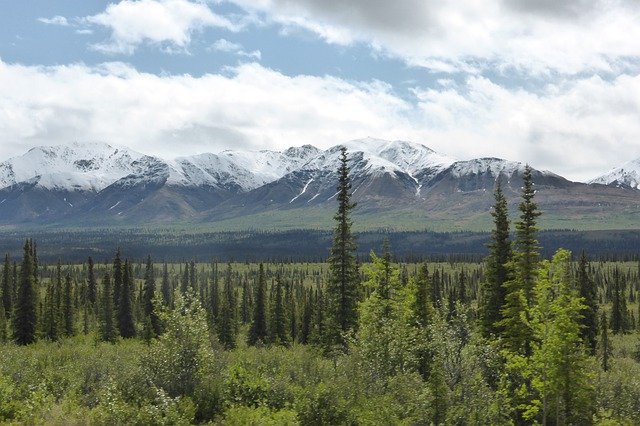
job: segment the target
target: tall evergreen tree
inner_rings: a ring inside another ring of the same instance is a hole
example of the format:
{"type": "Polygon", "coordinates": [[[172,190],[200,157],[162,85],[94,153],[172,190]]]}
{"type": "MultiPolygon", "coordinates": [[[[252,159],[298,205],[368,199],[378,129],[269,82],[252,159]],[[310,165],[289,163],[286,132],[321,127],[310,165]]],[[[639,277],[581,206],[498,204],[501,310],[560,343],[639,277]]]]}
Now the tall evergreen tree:
{"type": "Polygon", "coordinates": [[[274,293],[273,313],[271,317],[271,328],[272,342],[279,345],[288,345],[290,341],[287,326],[287,321],[283,289],[283,285],[281,281],[280,275],[276,276],[275,288],[271,288],[274,293]]]}
{"type": "Polygon", "coordinates": [[[189,286],[190,266],[189,262],[185,262],[185,268],[182,275],[180,285],[180,290],[183,295],[187,293],[189,286]]]}
{"type": "Polygon", "coordinates": [[[250,287],[247,280],[245,279],[242,286],[242,293],[240,311],[240,319],[242,324],[246,324],[250,322],[251,318],[250,311],[251,305],[250,287]]]}
{"type": "Polygon", "coordinates": [[[14,285],[12,278],[11,269],[11,263],[10,259],[9,254],[6,254],[5,257],[2,274],[2,286],[1,290],[2,298],[3,311],[5,315],[5,318],[9,318],[13,307],[13,303],[14,285]]]}
{"type": "Polygon", "coordinates": [[[351,230],[352,226],[351,212],[356,205],[351,200],[351,180],[349,174],[348,158],[346,148],[342,146],[339,162],[337,195],[338,209],[334,217],[336,224],[333,235],[333,242],[328,260],[330,272],[327,290],[329,329],[327,335],[327,346],[338,344],[345,345],[344,334],[355,328],[357,321],[357,305],[359,297],[359,278],[357,261],[355,253],[357,248],[354,237],[351,230]]]}
{"type": "Polygon", "coordinates": [[[611,327],[614,334],[623,333],[627,332],[629,328],[628,313],[625,294],[625,279],[617,266],[613,272],[612,310],[611,311],[611,327]]]}
{"type": "Polygon", "coordinates": [[[539,249],[536,237],[537,231],[536,221],[540,214],[534,201],[535,190],[532,175],[532,169],[527,164],[523,177],[522,201],[519,206],[520,216],[516,226],[516,238],[514,242],[513,260],[509,263],[513,269],[513,278],[503,283],[506,291],[505,302],[502,311],[503,318],[499,324],[502,328],[503,340],[505,347],[514,353],[519,353],[525,356],[530,356],[533,333],[530,325],[529,310],[533,302],[533,290],[536,278],[539,259],[539,249]]]}
{"type": "Polygon", "coordinates": [[[68,273],[65,278],[65,282],[63,291],[62,306],[62,313],[63,331],[66,336],[74,336],[74,327],[73,304],[73,289],[71,276],[68,273]]]}
{"type": "Polygon", "coordinates": [[[494,334],[498,334],[500,330],[499,323],[502,318],[502,311],[505,301],[505,283],[510,277],[508,263],[511,258],[511,243],[509,239],[509,226],[507,201],[503,194],[500,180],[498,178],[494,195],[495,203],[492,212],[494,226],[491,241],[488,245],[490,253],[486,260],[486,267],[485,278],[482,284],[482,289],[479,310],[481,329],[485,337],[494,334]]]}
{"type": "Polygon", "coordinates": [[[15,342],[20,345],[26,345],[35,342],[36,338],[36,334],[37,314],[36,310],[37,304],[34,275],[33,250],[31,241],[27,240],[24,246],[24,255],[20,270],[20,280],[18,284],[16,304],[14,308],[13,323],[13,337],[15,342]]]}
{"type": "Polygon", "coordinates": [[[592,420],[593,414],[591,407],[592,393],[592,379],[589,373],[588,360],[583,340],[580,333],[581,313],[585,308],[571,278],[570,268],[571,252],[560,249],[554,256],[552,262],[544,261],[534,290],[535,302],[531,308],[532,327],[534,331],[535,339],[530,363],[533,374],[532,386],[539,392],[542,402],[542,408],[538,401],[534,401],[527,416],[531,419],[534,412],[541,408],[542,424],[549,424],[549,414],[554,413],[555,424],[586,424],[592,420]]]}
{"type": "Polygon", "coordinates": [[[581,329],[581,334],[589,349],[589,354],[596,355],[597,339],[597,323],[598,299],[597,288],[589,273],[589,265],[586,253],[583,251],[579,260],[577,277],[580,295],[583,299],[585,307],[582,312],[581,329]]]}
{"type": "Polygon", "coordinates": [[[154,302],[156,284],[155,281],[155,275],[152,261],[149,255],[146,262],[144,281],[142,304],[142,308],[143,320],[149,318],[152,334],[157,336],[160,332],[160,321],[154,309],[154,302]]]}
{"type": "Polygon", "coordinates": [[[236,344],[236,301],[232,278],[232,270],[230,262],[227,267],[223,289],[222,300],[218,325],[218,335],[221,343],[228,349],[234,348],[236,344]]]}
{"type": "Polygon", "coordinates": [[[601,328],[600,346],[601,356],[601,366],[604,372],[609,371],[610,365],[610,359],[612,355],[612,350],[611,343],[609,339],[608,330],[608,321],[606,311],[602,310],[600,326],[601,328]]]}
{"type": "Polygon", "coordinates": [[[220,308],[220,296],[218,278],[217,268],[217,264],[214,264],[213,267],[212,277],[210,278],[209,301],[208,308],[209,306],[209,314],[211,323],[217,326],[217,321],[219,320],[220,308]]]}
{"type": "Polygon", "coordinates": [[[97,299],[97,284],[94,272],[94,263],[91,255],[88,259],[87,285],[87,291],[86,298],[91,306],[95,306],[97,299]]]}
{"type": "Polygon", "coordinates": [[[264,270],[264,265],[260,262],[259,269],[258,280],[255,291],[253,318],[247,341],[249,345],[255,345],[259,342],[266,343],[268,336],[266,312],[266,280],[264,270]]]}
{"type": "Polygon", "coordinates": [[[120,300],[117,308],[118,316],[118,326],[120,335],[124,338],[130,338],[135,337],[136,333],[133,316],[132,290],[133,284],[133,279],[131,275],[131,271],[128,260],[125,260],[123,267],[123,271],[122,286],[120,290],[120,300]]]}
{"type": "Polygon", "coordinates": [[[115,321],[113,298],[113,293],[110,275],[106,273],[102,281],[102,312],[101,337],[103,341],[112,342],[116,341],[118,334],[115,321]]]}
{"type": "Polygon", "coordinates": [[[414,291],[415,290],[413,312],[415,317],[420,327],[426,327],[432,321],[434,312],[432,297],[432,283],[429,275],[428,266],[426,262],[421,265],[416,277],[414,291]]]}
{"type": "Polygon", "coordinates": [[[163,267],[163,271],[161,289],[162,296],[164,305],[167,306],[171,306],[172,296],[173,292],[170,280],[169,278],[168,267],[166,262],[164,262],[163,267]]]}
{"type": "Polygon", "coordinates": [[[120,248],[118,248],[113,262],[113,295],[114,305],[116,308],[116,310],[119,305],[121,296],[121,289],[123,285],[123,268],[121,256],[120,248]]]}
{"type": "Polygon", "coordinates": [[[59,316],[58,311],[56,288],[56,282],[51,279],[47,287],[45,298],[45,306],[43,322],[43,333],[45,338],[51,341],[57,340],[59,336],[58,329],[59,316]]]}

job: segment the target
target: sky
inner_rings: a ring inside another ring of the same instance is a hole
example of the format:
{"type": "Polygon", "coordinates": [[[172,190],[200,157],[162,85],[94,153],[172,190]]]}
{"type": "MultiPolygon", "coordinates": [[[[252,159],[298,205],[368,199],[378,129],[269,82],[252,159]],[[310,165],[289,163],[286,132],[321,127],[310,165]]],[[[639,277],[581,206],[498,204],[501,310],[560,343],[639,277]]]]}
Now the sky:
{"type": "Polygon", "coordinates": [[[168,157],[234,149],[281,149],[310,143],[324,149],[349,140],[368,137],[418,142],[454,158],[498,157],[530,163],[535,168],[553,171],[573,180],[587,180],[640,155],[640,0],[441,0],[126,0],[110,2],[89,0],[0,0],[0,160],[21,154],[33,146],[62,144],[74,141],[99,141],[125,146],[144,153],[168,157]]]}

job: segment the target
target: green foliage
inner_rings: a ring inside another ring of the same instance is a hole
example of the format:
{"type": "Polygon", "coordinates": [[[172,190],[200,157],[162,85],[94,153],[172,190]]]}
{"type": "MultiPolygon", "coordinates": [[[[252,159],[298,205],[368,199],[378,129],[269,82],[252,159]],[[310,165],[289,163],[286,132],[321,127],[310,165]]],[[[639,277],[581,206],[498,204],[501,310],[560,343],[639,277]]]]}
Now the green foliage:
{"type": "Polygon", "coordinates": [[[502,191],[500,180],[497,180],[495,192],[495,204],[491,214],[494,220],[494,229],[492,233],[491,241],[488,245],[490,253],[486,260],[486,271],[479,303],[480,324],[484,336],[497,335],[500,331],[500,322],[502,318],[502,310],[505,303],[506,289],[504,285],[510,278],[510,268],[508,263],[512,255],[511,244],[509,238],[509,225],[507,205],[507,201],[502,191]]]}
{"type": "Polygon", "coordinates": [[[408,287],[400,288],[399,269],[391,265],[389,256],[379,257],[371,253],[371,264],[362,272],[370,278],[364,283],[364,287],[372,290],[370,296],[359,304],[359,320],[354,351],[362,364],[363,368],[376,378],[388,378],[400,372],[417,371],[419,364],[418,352],[420,348],[418,329],[413,326],[414,314],[412,308],[415,304],[412,291],[408,287]]]}
{"type": "Polygon", "coordinates": [[[279,410],[272,410],[266,407],[233,406],[226,411],[221,424],[232,426],[291,426],[300,424],[294,411],[285,409],[279,410]]]}
{"type": "Polygon", "coordinates": [[[164,324],[165,333],[152,342],[148,353],[143,360],[143,365],[147,370],[152,383],[172,397],[183,396],[193,396],[197,387],[205,378],[206,366],[213,363],[214,354],[212,349],[209,331],[206,320],[206,313],[194,295],[189,293],[183,296],[179,291],[174,294],[175,305],[174,309],[158,313],[164,324]]]}
{"type": "Polygon", "coordinates": [[[351,201],[351,180],[349,176],[348,158],[346,148],[342,147],[338,172],[338,185],[336,198],[338,202],[338,209],[334,217],[336,223],[333,235],[333,242],[328,260],[330,273],[327,289],[328,322],[325,337],[325,347],[331,347],[335,345],[345,345],[345,335],[355,327],[357,322],[357,305],[360,295],[357,259],[355,254],[357,247],[351,230],[353,223],[350,215],[356,204],[351,201]]]}
{"type": "Polygon", "coordinates": [[[592,367],[587,357],[583,339],[581,335],[581,314],[585,308],[571,279],[570,268],[571,253],[565,250],[559,250],[554,256],[552,262],[544,261],[540,269],[539,277],[534,290],[536,302],[532,308],[532,324],[535,337],[535,341],[529,367],[533,387],[539,396],[528,411],[527,415],[531,418],[540,410],[545,425],[553,415],[556,424],[583,424],[592,418],[591,404],[593,391],[592,386],[593,378],[591,373],[592,367]]]}
{"type": "Polygon", "coordinates": [[[35,285],[35,265],[34,263],[32,241],[26,240],[24,247],[24,255],[20,270],[20,279],[17,291],[17,295],[13,317],[13,337],[16,344],[25,345],[35,342],[36,338],[36,331],[37,315],[36,311],[37,303],[37,295],[35,285]]]}
{"type": "Polygon", "coordinates": [[[248,345],[257,345],[259,342],[266,343],[268,335],[266,313],[266,280],[264,270],[264,265],[260,262],[259,269],[258,280],[256,285],[255,294],[253,317],[248,337],[248,345]]]}
{"type": "Polygon", "coordinates": [[[128,260],[126,260],[123,266],[122,284],[120,290],[120,298],[117,307],[117,322],[120,336],[124,338],[131,338],[136,336],[136,331],[133,316],[133,304],[132,300],[133,284],[133,279],[131,271],[131,266],[128,260]]]}

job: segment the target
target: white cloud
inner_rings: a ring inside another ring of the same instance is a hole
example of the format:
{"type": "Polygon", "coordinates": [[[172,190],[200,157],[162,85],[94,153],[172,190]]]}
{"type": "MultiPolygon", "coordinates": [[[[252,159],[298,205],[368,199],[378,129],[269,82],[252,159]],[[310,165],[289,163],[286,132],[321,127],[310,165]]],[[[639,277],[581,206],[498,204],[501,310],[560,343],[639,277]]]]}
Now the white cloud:
{"type": "Polygon", "coordinates": [[[94,49],[107,53],[115,53],[132,54],[138,46],[144,43],[149,43],[159,45],[170,51],[185,51],[191,42],[193,33],[207,27],[218,27],[233,31],[239,30],[239,26],[225,17],[215,14],[205,2],[194,2],[186,0],[124,0],[115,4],[109,4],[103,13],[83,18],[84,23],[102,26],[107,28],[112,32],[109,41],[93,45],[94,49]]]}
{"type": "Polygon", "coordinates": [[[219,39],[210,46],[209,51],[216,51],[220,52],[231,53],[240,56],[254,59],[259,60],[261,59],[261,52],[258,50],[248,51],[250,52],[245,51],[241,44],[231,42],[225,39],[219,39]]]}
{"type": "Polygon", "coordinates": [[[630,63],[637,66],[640,61],[640,3],[634,0],[580,0],[575,2],[528,0],[450,0],[440,1],[408,0],[352,0],[346,3],[340,0],[230,0],[253,13],[264,13],[270,21],[283,25],[285,31],[292,27],[305,28],[331,43],[346,44],[365,42],[384,53],[404,59],[407,63],[447,72],[458,70],[468,72],[480,65],[514,69],[540,75],[550,73],[577,74],[596,71],[616,72],[630,63]]]}
{"type": "Polygon", "coordinates": [[[536,167],[551,170],[574,179],[587,179],[640,154],[640,75],[619,77],[609,81],[593,76],[550,85],[538,93],[502,87],[486,78],[472,77],[462,84],[444,79],[436,89],[415,88],[413,102],[399,98],[388,84],[380,82],[349,82],[335,77],[287,76],[254,63],[241,65],[223,75],[213,74],[196,77],[187,75],[161,76],[140,72],[124,63],[109,63],[94,67],[79,64],[53,67],[36,67],[0,62],[0,158],[20,154],[34,145],[62,143],[74,140],[100,140],[128,146],[146,153],[170,156],[201,152],[213,152],[238,146],[246,148],[282,148],[310,143],[324,148],[350,139],[368,136],[421,142],[441,152],[463,159],[481,156],[495,156],[530,162],[536,167]]]}
{"type": "Polygon", "coordinates": [[[45,24],[49,25],[68,26],[69,26],[69,23],[66,18],[62,16],[57,15],[50,18],[43,18],[45,17],[38,18],[38,21],[45,24]]]}

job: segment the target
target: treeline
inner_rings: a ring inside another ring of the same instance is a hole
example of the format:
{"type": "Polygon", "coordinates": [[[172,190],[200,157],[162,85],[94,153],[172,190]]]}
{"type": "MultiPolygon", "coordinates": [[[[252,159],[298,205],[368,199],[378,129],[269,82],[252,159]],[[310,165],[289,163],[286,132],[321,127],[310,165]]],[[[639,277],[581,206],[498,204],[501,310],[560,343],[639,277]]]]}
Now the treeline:
{"type": "MultiPolygon", "coordinates": [[[[118,249],[109,263],[96,265],[91,258],[81,266],[41,265],[34,241],[27,240],[19,266],[6,257],[2,278],[3,338],[24,347],[25,353],[45,341],[67,342],[75,334],[90,336],[99,349],[112,354],[110,347],[136,348],[135,372],[127,375],[114,369],[95,378],[88,367],[67,359],[75,378],[31,389],[32,383],[12,360],[0,366],[0,391],[29,408],[44,399],[75,418],[85,416],[97,423],[173,424],[211,421],[226,424],[631,424],[640,412],[640,389],[635,378],[640,372],[640,346],[629,345],[625,336],[638,335],[640,266],[590,262],[585,252],[576,260],[568,250],[558,249],[551,259],[543,260],[536,226],[539,216],[530,168],[526,168],[518,219],[511,233],[506,200],[497,182],[493,212],[494,226],[488,245],[488,255],[482,264],[401,264],[394,259],[389,241],[365,264],[359,262],[357,241],[353,235],[351,185],[346,153],[343,149],[340,161],[335,225],[327,263],[321,265],[272,263],[248,264],[182,262],[178,264],[128,261],[118,249]],[[10,374],[23,380],[5,380],[10,374]]],[[[0,402],[0,418],[36,422],[25,409],[0,402]]],[[[2,350],[15,355],[18,346],[6,343],[2,350]]],[[[111,354],[123,370],[125,355],[111,354]]],[[[33,349],[34,356],[46,363],[46,357],[33,349]]]]}
{"type": "MultiPolygon", "coordinates": [[[[187,230],[179,232],[168,229],[115,229],[51,230],[32,230],[27,232],[39,243],[41,260],[51,262],[61,258],[68,262],[82,263],[90,255],[97,261],[103,261],[112,257],[114,247],[126,247],[127,252],[132,258],[141,259],[150,254],[153,258],[176,262],[194,258],[202,262],[217,259],[222,262],[233,261],[246,262],[324,262],[332,241],[331,231],[311,230],[298,230],[277,232],[259,231],[233,232],[191,232],[187,230]]],[[[409,262],[425,260],[434,261],[481,261],[488,253],[486,246],[491,237],[490,233],[413,231],[409,232],[379,231],[358,232],[358,244],[357,255],[359,260],[366,261],[371,250],[379,250],[380,242],[385,238],[390,241],[395,257],[409,262]]],[[[624,260],[635,261],[640,260],[640,231],[591,231],[545,230],[538,233],[542,258],[551,258],[554,247],[564,247],[576,254],[584,250],[595,260],[620,261],[624,260]]],[[[0,253],[11,253],[15,258],[21,255],[25,231],[0,231],[0,253]]]]}

